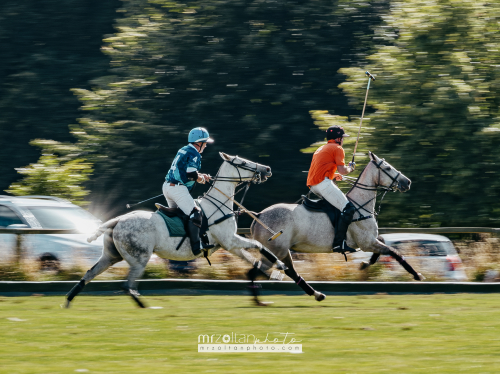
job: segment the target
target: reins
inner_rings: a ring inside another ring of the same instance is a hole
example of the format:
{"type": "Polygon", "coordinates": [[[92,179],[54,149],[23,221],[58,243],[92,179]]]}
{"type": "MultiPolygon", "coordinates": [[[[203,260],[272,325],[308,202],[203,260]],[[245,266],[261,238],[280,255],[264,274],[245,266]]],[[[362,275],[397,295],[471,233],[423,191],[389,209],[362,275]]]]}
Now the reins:
{"type": "Polygon", "coordinates": [[[236,195],[244,189],[244,193],[241,199],[240,205],[242,204],[249,189],[251,183],[262,183],[261,171],[260,173],[256,164],[255,168],[249,167],[245,161],[240,164],[235,164],[234,159],[229,161],[224,159],[224,161],[232,165],[238,172],[238,178],[232,177],[219,176],[220,168],[215,177],[212,178],[212,181],[208,181],[211,187],[200,199],[205,199],[216,207],[216,211],[206,218],[208,220],[219,211],[224,215],[212,223],[208,227],[218,224],[225,220],[234,216],[237,222],[239,216],[241,213],[241,208],[234,210],[225,205],[229,201],[233,199],[236,195]],[[237,182],[236,188],[242,185],[245,185],[236,191],[233,195],[227,197],[225,201],[222,201],[208,194],[215,188],[215,183],[217,181],[234,183],[237,182]],[[252,177],[242,177],[239,168],[253,172],[252,177]],[[222,209],[222,206],[231,212],[231,213],[226,214],[222,209]]]}
{"type": "Polygon", "coordinates": [[[380,167],[385,161],[385,159],[381,159],[379,163],[378,163],[373,160],[371,162],[376,165],[377,169],[379,170],[378,181],[374,186],[367,185],[359,182],[359,180],[367,167],[365,167],[357,178],[345,176],[342,178],[353,187],[345,194],[349,201],[355,205],[356,211],[360,217],[352,221],[354,222],[377,217],[380,213],[382,202],[387,192],[395,192],[395,186],[401,173],[395,169],[390,167],[398,172],[397,177],[393,177],[383,169],[380,167]],[[349,197],[348,194],[355,189],[356,188],[368,191],[384,191],[375,195],[376,196],[361,205],[349,197]],[[387,175],[393,181],[389,187],[380,185],[380,173],[382,172],[387,175]],[[379,201],[379,205],[378,209],[375,208],[373,212],[365,208],[370,202],[377,199],[381,194],[382,196],[379,201]],[[362,216],[361,209],[370,214],[368,216],[362,216]]]}

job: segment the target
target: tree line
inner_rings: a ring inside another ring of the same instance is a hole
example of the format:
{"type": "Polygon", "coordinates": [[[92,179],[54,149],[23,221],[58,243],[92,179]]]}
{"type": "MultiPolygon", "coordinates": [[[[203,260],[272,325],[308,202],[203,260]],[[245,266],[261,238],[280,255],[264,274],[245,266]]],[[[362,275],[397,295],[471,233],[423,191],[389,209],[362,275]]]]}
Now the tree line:
{"type": "MultiPolygon", "coordinates": [[[[57,193],[89,204],[89,209],[104,218],[125,212],[125,204],[160,194],[164,177],[178,148],[186,144],[188,131],[195,126],[205,126],[216,140],[203,155],[203,171],[215,174],[222,161],[217,152],[221,151],[272,166],[273,177],[263,185],[252,187],[244,202],[254,211],[279,202],[294,202],[308,191],[305,183],[312,152],[325,138],[320,130],[334,123],[342,123],[352,135],[345,146],[347,157],[351,158],[366,87],[365,69],[378,77],[371,87],[356,160],[360,168],[369,160],[363,156],[369,149],[395,166],[413,181],[410,192],[386,196],[379,220],[383,226],[495,225],[498,170],[497,134],[499,45],[495,26],[499,19],[499,5],[472,1],[374,1],[354,3],[350,1],[202,1],[128,0],[121,2],[86,2],[73,0],[73,12],[46,35],[16,12],[24,6],[48,24],[53,17],[29,3],[8,1],[3,5],[14,15],[0,24],[0,36],[21,33],[33,50],[8,55],[8,68],[1,71],[9,97],[0,99],[0,107],[8,109],[9,116],[0,121],[2,162],[1,186],[13,193],[57,193]],[[35,50],[39,39],[55,41],[44,45],[35,50]],[[24,167],[20,180],[11,169],[24,167]],[[46,63],[36,63],[40,53],[46,63]],[[43,116],[33,103],[44,109],[43,116]],[[106,10],[99,13],[82,9],[106,10]]],[[[13,44],[12,38],[1,37],[2,50],[13,44]]],[[[46,1],[53,6],[49,13],[61,11],[55,2],[46,1]]],[[[202,194],[207,187],[198,187],[194,194],[202,194]]]]}

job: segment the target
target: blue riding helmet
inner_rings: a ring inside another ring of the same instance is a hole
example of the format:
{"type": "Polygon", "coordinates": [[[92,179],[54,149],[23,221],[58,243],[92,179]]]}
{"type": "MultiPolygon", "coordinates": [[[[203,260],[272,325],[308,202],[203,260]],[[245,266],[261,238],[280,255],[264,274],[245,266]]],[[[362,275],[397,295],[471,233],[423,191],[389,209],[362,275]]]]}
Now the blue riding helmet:
{"type": "Polygon", "coordinates": [[[189,133],[188,138],[188,142],[191,143],[200,142],[209,143],[213,143],[214,141],[209,135],[208,131],[204,128],[200,127],[199,127],[192,129],[189,133]]]}

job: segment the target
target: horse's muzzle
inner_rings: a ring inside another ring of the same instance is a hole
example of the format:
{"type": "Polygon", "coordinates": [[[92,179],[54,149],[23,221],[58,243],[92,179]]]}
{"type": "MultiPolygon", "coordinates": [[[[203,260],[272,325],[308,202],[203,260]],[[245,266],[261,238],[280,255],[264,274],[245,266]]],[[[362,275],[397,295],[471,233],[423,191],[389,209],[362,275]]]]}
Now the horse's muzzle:
{"type": "Polygon", "coordinates": [[[404,192],[408,191],[410,189],[411,181],[411,180],[405,177],[404,178],[400,178],[398,181],[397,187],[399,191],[404,192]]]}
{"type": "Polygon", "coordinates": [[[271,168],[269,167],[268,166],[265,170],[260,173],[260,177],[261,183],[265,182],[268,178],[272,176],[271,168]]]}

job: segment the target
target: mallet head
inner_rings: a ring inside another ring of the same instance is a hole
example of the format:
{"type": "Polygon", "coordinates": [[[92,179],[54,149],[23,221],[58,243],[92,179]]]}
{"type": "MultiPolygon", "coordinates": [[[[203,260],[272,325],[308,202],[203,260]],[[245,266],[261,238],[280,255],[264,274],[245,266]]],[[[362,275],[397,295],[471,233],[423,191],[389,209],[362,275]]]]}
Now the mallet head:
{"type": "Polygon", "coordinates": [[[271,236],[268,240],[269,241],[275,240],[277,238],[282,234],[283,234],[283,230],[280,230],[280,231],[271,236]]]}
{"type": "Polygon", "coordinates": [[[375,78],[368,70],[367,72],[366,70],[365,75],[369,76],[369,77],[373,82],[375,79],[375,78]]]}

